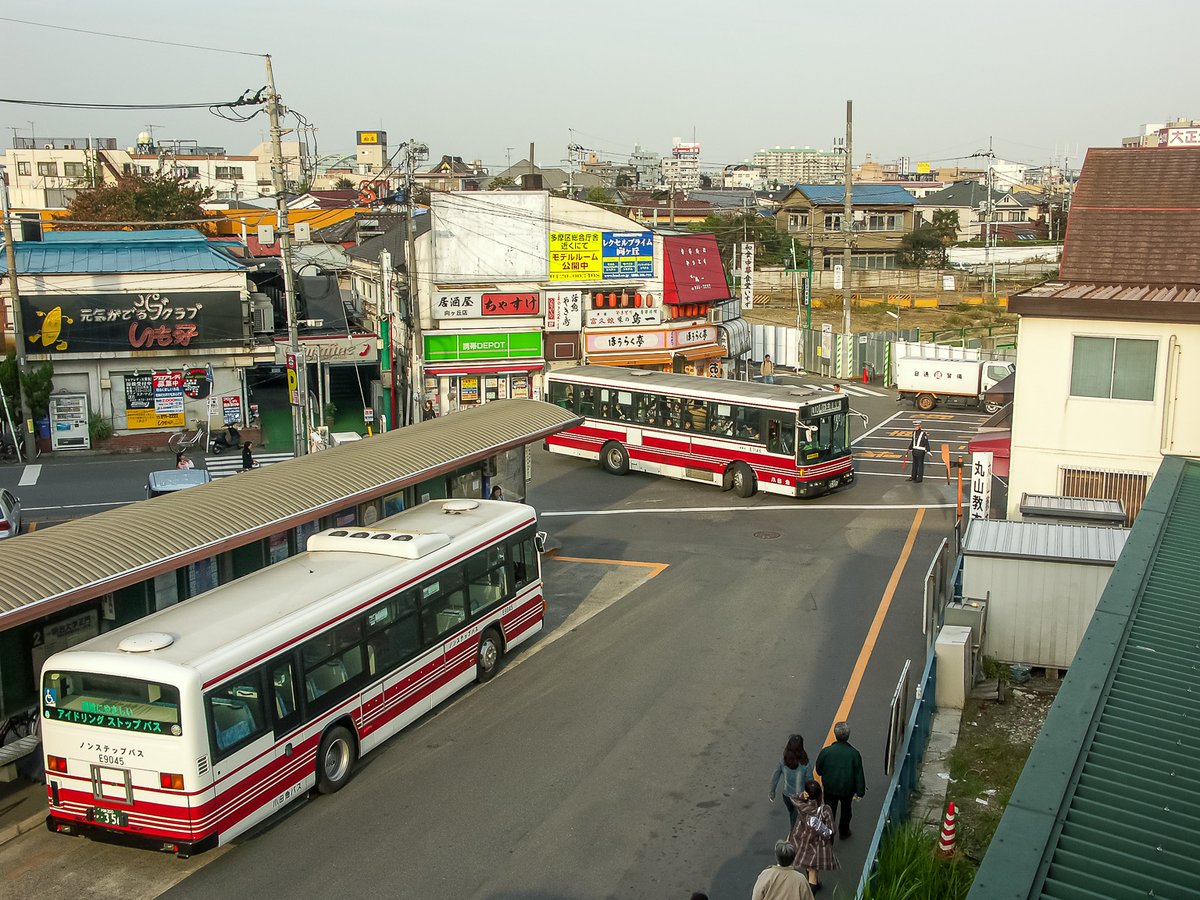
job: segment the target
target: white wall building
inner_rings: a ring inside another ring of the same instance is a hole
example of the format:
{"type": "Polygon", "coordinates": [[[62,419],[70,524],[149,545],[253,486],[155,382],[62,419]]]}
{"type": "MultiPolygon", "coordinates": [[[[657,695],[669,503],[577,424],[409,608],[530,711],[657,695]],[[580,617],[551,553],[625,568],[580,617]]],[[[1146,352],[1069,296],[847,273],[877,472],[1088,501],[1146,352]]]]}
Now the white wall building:
{"type": "Polygon", "coordinates": [[[684,142],[676,137],[673,141],[672,156],[661,159],[661,183],[669,190],[689,190],[701,188],[700,173],[700,144],[684,142]]]}
{"type": "Polygon", "coordinates": [[[761,149],[754,154],[751,161],[753,165],[761,170],[766,184],[784,186],[800,183],[809,184],[833,184],[842,183],[844,176],[844,155],[838,152],[817,150],[809,147],[776,147],[768,149],[761,149]]]}

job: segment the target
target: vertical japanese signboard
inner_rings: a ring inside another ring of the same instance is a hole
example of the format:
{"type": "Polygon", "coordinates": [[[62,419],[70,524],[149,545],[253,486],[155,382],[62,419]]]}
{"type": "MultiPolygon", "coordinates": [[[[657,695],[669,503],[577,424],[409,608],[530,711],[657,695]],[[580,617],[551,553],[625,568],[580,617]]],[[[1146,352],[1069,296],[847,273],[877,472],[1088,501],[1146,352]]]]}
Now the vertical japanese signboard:
{"type": "Polygon", "coordinates": [[[546,291],[546,331],[563,332],[579,331],[581,327],[583,300],[581,291],[577,290],[546,291]]]}
{"type": "Polygon", "coordinates": [[[743,242],[741,246],[741,307],[744,311],[753,309],[753,293],[754,279],[753,275],[755,250],[753,242],[743,242]]]}
{"type": "Polygon", "coordinates": [[[972,456],[971,479],[971,497],[969,519],[986,519],[990,516],[993,452],[974,452],[972,456]]]}
{"type": "Polygon", "coordinates": [[[291,405],[296,406],[300,405],[297,368],[298,364],[298,354],[291,352],[286,352],[285,357],[287,372],[287,387],[289,398],[291,405]]]}

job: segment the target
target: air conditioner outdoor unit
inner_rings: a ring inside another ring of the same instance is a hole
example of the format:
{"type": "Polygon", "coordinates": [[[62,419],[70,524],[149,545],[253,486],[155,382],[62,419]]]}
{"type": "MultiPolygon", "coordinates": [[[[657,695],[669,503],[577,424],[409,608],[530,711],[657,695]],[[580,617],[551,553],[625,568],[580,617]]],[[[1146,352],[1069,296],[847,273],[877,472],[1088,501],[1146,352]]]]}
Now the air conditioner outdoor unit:
{"type": "Polygon", "coordinates": [[[44,144],[43,149],[47,149],[50,150],[54,149],[54,145],[51,143],[46,143],[48,144],[44,144]]]}
{"type": "Polygon", "coordinates": [[[853,213],[853,221],[860,223],[865,221],[866,215],[865,211],[861,210],[854,210],[853,213]]]}
{"type": "Polygon", "coordinates": [[[252,304],[252,330],[254,334],[271,334],[275,331],[274,318],[274,309],[269,299],[262,295],[252,296],[251,300],[252,304]]]}

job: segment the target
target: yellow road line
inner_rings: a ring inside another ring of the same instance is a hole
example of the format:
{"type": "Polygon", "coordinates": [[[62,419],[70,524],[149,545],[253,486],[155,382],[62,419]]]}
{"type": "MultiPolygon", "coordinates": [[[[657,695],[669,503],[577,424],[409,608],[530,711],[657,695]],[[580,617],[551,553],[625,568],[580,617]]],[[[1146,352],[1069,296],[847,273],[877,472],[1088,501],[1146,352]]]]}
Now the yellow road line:
{"type": "Polygon", "coordinates": [[[910,556],[924,516],[924,508],[916,510],[912,525],[882,597],[881,601],[867,634],[836,714],[822,746],[825,746],[834,741],[833,724],[847,720],[855,699],[864,673],[874,649],[880,632],[904,569],[910,556]]]}
{"type": "Polygon", "coordinates": [[[559,561],[639,567],[653,570],[648,577],[653,578],[669,567],[669,564],[634,561],[617,560],[593,558],[580,558],[555,555],[552,559],[559,561]]]}

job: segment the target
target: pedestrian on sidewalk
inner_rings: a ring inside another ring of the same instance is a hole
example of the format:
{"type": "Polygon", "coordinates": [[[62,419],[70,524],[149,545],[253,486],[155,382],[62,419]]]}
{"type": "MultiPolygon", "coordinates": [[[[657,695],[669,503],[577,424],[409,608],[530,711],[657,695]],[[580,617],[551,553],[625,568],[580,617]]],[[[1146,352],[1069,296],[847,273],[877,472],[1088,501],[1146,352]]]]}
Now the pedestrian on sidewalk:
{"type": "Polygon", "coordinates": [[[846,721],[835,723],[834,730],[835,742],[824,748],[818,755],[815,765],[815,772],[823,781],[826,799],[838,823],[838,834],[842,841],[851,837],[852,802],[865,794],[865,778],[861,755],[858,750],[849,743],[850,730],[846,721]],[[838,816],[839,805],[841,810],[838,816]]]}
{"type": "Polygon", "coordinates": [[[833,849],[833,813],[823,801],[821,785],[814,780],[810,780],[799,798],[797,823],[790,838],[796,849],[794,865],[797,870],[806,870],[808,887],[814,894],[823,887],[818,874],[822,871],[834,871],[840,869],[840,862],[833,849]]]}
{"type": "Polygon", "coordinates": [[[177,453],[176,469],[182,470],[193,469],[194,465],[193,461],[182,452],[177,453]]]}
{"type": "Polygon", "coordinates": [[[912,456],[913,466],[912,474],[909,479],[919,484],[923,479],[925,455],[929,450],[929,441],[928,434],[922,430],[922,425],[920,421],[914,421],[909,450],[912,456]]]}
{"type": "Polygon", "coordinates": [[[782,758],[773,775],[769,792],[769,801],[774,802],[781,780],[783,804],[789,814],[789,833],[794,828],[797,816],[795,802],[804,789],[804,785],[813,778],[814,768],[805,749],[802,734],[792,734],[787,741],[782,758]]]}
{"type": "Polygon", "coordinates": [[[812,900],[812,891],[803,874],[794,867],[797,851],[797,847],[787,840],[779,840],[775,845],[777,864],[762,871],[755,883],[752,894],[752,900],[812,900]]]}
{"type": "Polygon", "coordinates": [[[768,384],[775,384],[775,366],[769,354],[765,354],[760,369],[760,373],[762,382],[768,384]]]}
{"type": "Polygon", "coordinates": [[[253,445],[251,441],[246,441],[243,446],[242,451],[242,471],[248,471],[258,466],[253,457],[252,450],[253,445]]]}

